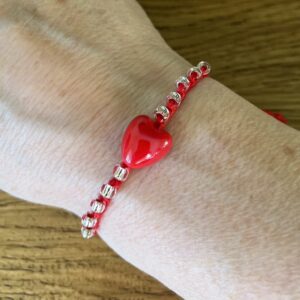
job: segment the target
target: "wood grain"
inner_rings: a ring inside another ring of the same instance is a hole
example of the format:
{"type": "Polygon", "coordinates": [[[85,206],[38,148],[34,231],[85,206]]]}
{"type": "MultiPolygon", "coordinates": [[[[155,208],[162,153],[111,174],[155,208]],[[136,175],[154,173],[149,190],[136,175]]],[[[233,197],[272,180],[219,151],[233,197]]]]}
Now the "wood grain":
{"type": "MultiPolygon", "coordinates": [[[[159,0],[141,0],[141,4],[145,9],[155,25],[171,46],[192,63],[196,63],[201,58],[208,60],[214,66],[213,77],[220,81],[261,108],[266,108],[284,113],[290,122],[290,126],[300,129],[300,1],[269,0],[251,1],[242,0],[208,1],[187,0],[183,1],[159,0]]],[[[128,300],[159,299],[170,300],[179,298],[153,279],[126,263],[110,250],[102,241],[95,239],[88,244],[79,238],[77,218],[61,210],[30,204],[0,193],[0,299],[103,299],[107,300],[124,299],[128,300]]]]}

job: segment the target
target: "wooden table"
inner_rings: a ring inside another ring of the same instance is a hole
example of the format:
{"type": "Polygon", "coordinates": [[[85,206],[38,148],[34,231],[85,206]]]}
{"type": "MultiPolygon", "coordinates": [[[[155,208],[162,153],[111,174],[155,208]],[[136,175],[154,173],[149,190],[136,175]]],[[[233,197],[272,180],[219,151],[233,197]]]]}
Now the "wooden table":
{"type": "MultiPolygon", "coordinates": [[[[206,59],[212,64],[214,77],[261,108],[266,108],[284,113],[293,127],[300,129],[300,0],[265,0],[249,1],[241,0],[207,1],[187,0],[183,1],[159,0],[142,0],[141,3],[158,29],[171,46],[194,64],[200,59],[206,59]]],[[[179,298],[153,279],[126,263],[115,254],[100,239],[94,239],[88,244],[79,237],[78,230],[78,219],[63,211],[31,204],[21,201],[2,193],[0,197],[0,299],[124,299],[128,300],[157,299],[170,300],[179,298]]]]}

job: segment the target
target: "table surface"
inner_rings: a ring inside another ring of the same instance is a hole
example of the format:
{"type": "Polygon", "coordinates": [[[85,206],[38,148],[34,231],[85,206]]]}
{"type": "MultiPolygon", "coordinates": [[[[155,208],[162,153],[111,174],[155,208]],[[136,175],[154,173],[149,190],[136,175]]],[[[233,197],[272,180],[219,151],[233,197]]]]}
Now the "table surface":
{"type": "MultiPolygon", "coordinates": [[[[174,49],[191,62],[195,63],[200,59],[205,59],[213,65],[213,77],[226,85],[259,107],[281,112],[289,119],[290,126],[300,129],[300,2],[296,0],[267,0],[247,1],[243,0],[205,1],[188,0],[182,1],[160,0],[142,0],[140,2],[161,34],[174,49]]],[[[155,299],[181,299],[159,283],[122,260],[99,239],[95,239],[87,243],[81,239],[78,233],[78,219],[63,211],[31,204],[16,199],[0,192],[0,299],[124,299],[128,300],[155,299]]]]}

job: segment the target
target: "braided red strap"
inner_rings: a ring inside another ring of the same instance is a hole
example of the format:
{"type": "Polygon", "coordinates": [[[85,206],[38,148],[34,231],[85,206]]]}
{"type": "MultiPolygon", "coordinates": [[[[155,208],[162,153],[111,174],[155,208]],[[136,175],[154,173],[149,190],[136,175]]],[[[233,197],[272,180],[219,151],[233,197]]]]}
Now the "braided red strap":
{"type": "MultiPolygon", "coordinates": [[[[82,226],[81,231],[83,238],[88,239],[95,235],[100,223],[100,221],[116,193],[127,179],[131,169],[136,169],[151,165],[166,156],[171,149],[172,145],[172,137],[164,128],[175,114],[182,103],[186,98],[187,94],[196,84],[210,73],[211,67],[207,62],[201,61],[198,65],[189,69],[186,76],[180,76],[176,82],[176,90],[171,92],[166,98],[166,105],[159,105],[155,110],[153,119],[145,115],[140,115],[133,119],[128,126],[124,134],[122,144],[122,162],[116,165],[113,170],[113,177],[106,183],[102,185],[99,196],[90,203],[90,209],[82,218],[82,226]]],[[[265,112],[286,124],[287,120],[282,115],[268,111],[265,112]]]]}
{"type": "Polygon", "coordinates": [[[288,121],[282,114],[273,112],[272,111],[264,110],[265,112],[273,117],[279,121],[285,124],[289,123],[288,122],[288,121]]]}
{"type": "Polygon", "coordinates": [[[91,202],[90,209],[82,218],[82,226],[81,231],[83,238],[88,239],[95,235],[101,220],[111,201],[123,183],[127,180],[130,170],[140,168],[151,165],[164,157],[171,150],[172,144],[172,137],[164,128],[177,111],[180,106],[186,98],[187,93],[201,80],[210,74],[211,66],[206,61],[201,61],[198,65],[189,69],[186,76],[179,77],[176,81],[176,89],[167,96],[165,105],[159,105],[155,110],[153,119],[145,115],[138,116],[131,121],[124,134],[122,144],[122,162],[116,165],[113,170],[113,177],[106,183],[102,185],[99,196],[91,202]]]}

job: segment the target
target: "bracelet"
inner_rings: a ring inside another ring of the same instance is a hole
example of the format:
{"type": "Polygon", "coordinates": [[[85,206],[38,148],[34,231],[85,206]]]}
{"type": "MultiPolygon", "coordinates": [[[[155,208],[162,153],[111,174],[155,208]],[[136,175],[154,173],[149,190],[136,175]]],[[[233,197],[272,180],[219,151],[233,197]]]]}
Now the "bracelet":
{"type": "Polygon", "coordinates": [[[191,67],[188,71],[186,76],[180,76],[176,81],[176,91],[171,92],[166,98],[166,105],[159,105],[155,110],[153,119],[146,115],[140,115],[134,118],[129,124],[124,134],[122,142],[122,162],[116,165],[113,170],[113,177],[106,183],[101,186],[99,196],[90,202],[90,210],[82,216],[81,224],[82,222],[81,233],[83,238],[88,239],[95,235],[101,220],[111,201],[121,186],[128,178],[131,169],[136,169],[151,165],[166,156],[172,147],[172,136],[164,129],[186,97],[187,93],[202,79],[208,76],[211,69],[210,65],[205,61],[201,61],[197,66],[191,67]]]}

